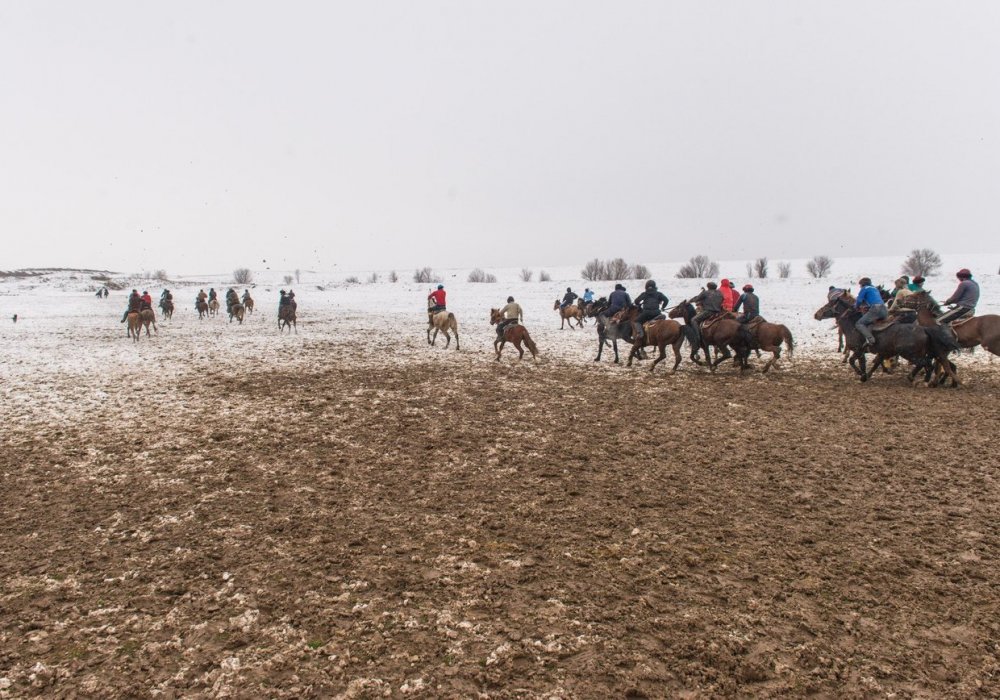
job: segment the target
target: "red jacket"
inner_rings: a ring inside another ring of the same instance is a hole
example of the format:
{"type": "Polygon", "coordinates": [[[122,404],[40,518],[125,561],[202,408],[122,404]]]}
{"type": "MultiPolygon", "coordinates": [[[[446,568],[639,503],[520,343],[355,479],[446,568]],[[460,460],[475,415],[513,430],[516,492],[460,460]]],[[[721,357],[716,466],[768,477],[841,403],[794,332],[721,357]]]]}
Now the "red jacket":
{"type": "Polygon", "coordinates": [[[723,279],[720,283],[720,287],[719,291],[722,293],[723,299],[722,307],[724,311],[732,311],[739,298],[739,295],[736,290],[729,287],[729,280],[723,279]]]}
{"type": "Polygon", "coordinates": [[[147,293],[148,294],[143,294],[141,297],[142,302],[152,308],[152,300],[151,296],[147,293]]]}
{"type": "Polygon", "coordinates": [[[446,292],[442,289],[438,289],[431,293],[429,296],[434,302],[437,305],[442,307],[446,306],[446,292]]]}

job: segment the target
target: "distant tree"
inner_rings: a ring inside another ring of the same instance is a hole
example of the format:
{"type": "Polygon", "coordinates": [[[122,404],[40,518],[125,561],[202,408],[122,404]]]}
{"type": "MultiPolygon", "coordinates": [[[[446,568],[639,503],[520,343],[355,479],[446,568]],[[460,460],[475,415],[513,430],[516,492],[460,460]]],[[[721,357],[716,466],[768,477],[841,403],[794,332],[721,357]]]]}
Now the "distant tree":
{"type": "Polygon", "coordinates": [[[379,281],[379,274],[376,272],[372,272],[370,276],[368,277],[367,282],[370,284],[378,283],[379,281]]]}
{"type": "Polygon", "coordinates": [[[766,257],[756,258],[754,265],[754,271],[759,278],[767,278],[768,274],[768,260],[766,257]]]}
{"type": "Polygon", "coordinates": [[[345,278],[345,283],[350,284],[359,284],[360,282],[359,278],[356,276],[351,275],[345,278]]]}
{"type": "Polygon", "coordinates": [[[942,264],[941,258],[937,253],[930,249],[913,249],[902,265],[902,273],[911,276],[922,276],[926,277],[934,274],[941,268],[942,264]]]}
{"type": "Polygon", "coordinates": [[[833,260],[827,256],[826,255],[816,256],[809,261],[806,266],[807,271],[813,278],[822,278],[828,276],[832,268],[833,260]]]}
{"type": "Polygon", "coordinates": [[[607,274],[607,264],[596,258],[586,263],[581,272],[581,276],[584,280],[595,281],[608,279],[607,274]]]}
{"type": "Polygon", "coordinates": [[[785,262],[778,262],[778,277],[784,279],[789,277],[791,272],[791,263],[785,262]]]}
{"type": "Polygon", "coordinates": [[[539,273],[539,282],[547,282],[551,281],[551,277],[549,273],[542,269],[539,273]]]}
{"type": "Polygon", "coordinates": [[[622,280],[629,279],[631,269],[627,262],[622,258],[619,257],[612,260],[607,263],[607,274],[609,280],[622,280]]]}
{"type": "Polygon", "coordinates": [[[394,270],[389,273],[389,274],[388,278],[390,283],[397,283],[399,278],[397,272],[394,270]]]}
{"type": "Polygon", "coordinates": [[[647,279],[652,276],[650,271],[644,264],[635,264],[631,266],[631,270],[630,279],[647,279]]]}
{"type": "Polygon", "coordinates": [[[496,276],[491,273],[487,273],[480,268],[476,268],[470,272],[467,281],[471,283],[493,283],[497,282],[496,276]]]}
{"type": "Polygon", "coordinates": [[[293,280],[293,275],[289,274],[285,274],[283,278],[284,283],[286,286],[291,284],[293,280]]]}
{"type": "Polygon", "coordinates": [[[691,258],[687,263],[681,267],[676,276],[677,278],[686,279],[691,279],[708,278],[717,276],[719,271],[718,264],[704,255],[698,255],[691,258]]]}
{"type": "Polygon", "coordinates": [[[168,281],[168,276],[166,270],[162,269],[157,269],[153,274],[153,279],[160,281],[168,281]]]}
{"type": "Polygon", "coordinates": [[[300,270],[295,268],[294,273],[296,285],[300,283],[300,270]]]}
{"type": "Polygon", "coordinates": [[[426,267],[415,270],[413,277],[413,281],[416,283],[429,283],[433,281],[434,273],[430,267],[426,267]]]}
{"type": "Polygon", "coordinates": [[[522,268],[520,273],[520,277],[521,281],[526,282],[530,282],[533,276],[533,272],[527,268],[522,268]]]}
{"type": "Polygon", "coordinates": [[[248,284],[252,282],[253,278],[252,271],[248,268],[236,268],[233,273],[233,279],[236,284],[248,284]]]}
{"type": "Polygon", "coordinates": [[[751,262],[747,262],[745,268],[746,272],[746,276],[749,278],[753,278],[753,266],[751,262]]]}

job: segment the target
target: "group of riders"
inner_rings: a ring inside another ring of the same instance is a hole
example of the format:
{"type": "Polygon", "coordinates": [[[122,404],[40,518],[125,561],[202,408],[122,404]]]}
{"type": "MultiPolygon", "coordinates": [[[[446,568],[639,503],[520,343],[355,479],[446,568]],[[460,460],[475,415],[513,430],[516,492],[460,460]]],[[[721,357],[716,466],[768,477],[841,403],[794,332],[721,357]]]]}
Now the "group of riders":
{"type": "MultiPolygon", "coordinates": [[[[227,313],[231,312],[233,306],[237,304],[242,304],[248,307],[248,301],[252,303],[252,299],[248,289],[245,289],[242,298],[239,295],[231,286],[226,293],[226,301],[227,313]]],[[[210,304],[214,301],[217,302],[218,298],[218,294],[214,288],[210,288],[208,294],[202,288],[196,296],[195,303],[195,309],[198,310],[199,306],[204,303],[210,304]]],[[[169,294],[168,290],[164,290],[164,294],[169,294]]],[[[286,293],[282,290],[281,294],[283,297],[286,293]]]]}
{"type": "MultiPolygon", "coordinates": [[[[919,275],[912,277],[904,275],[894,281],[894,290],[888,291],[875,287],[870,277],[862,277],[859,281],[859,290],[854,302],[854,308],[863,314],[855,326],[864,338],[866,348],[875,344],[872,326],[893,316],[898,316],[903,320],[915,321],[915,315],[905,301],[907,297],[926,291],[923,286],[926,278],[919,275]]],[[[936,318],[939,325],[947,325],[961,321],[973,316],[980,297],[980,288],[969,269],[963,268],[956,273],[959,282],[955,291],[942,305],[953,307],[936,318]]],[[[831,302],[849,291],[831,285],[827,296],[831,302]]],[[[931,299],[934,308],[941,306],[931,299]]]]}

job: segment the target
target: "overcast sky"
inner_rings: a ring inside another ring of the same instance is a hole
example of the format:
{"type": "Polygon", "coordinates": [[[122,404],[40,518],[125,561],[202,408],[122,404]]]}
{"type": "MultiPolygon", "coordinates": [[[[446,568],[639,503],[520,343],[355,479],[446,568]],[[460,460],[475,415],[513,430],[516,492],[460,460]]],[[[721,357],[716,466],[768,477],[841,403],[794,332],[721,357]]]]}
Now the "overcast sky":
{"type": "Polygon", "coordinates": [[[996,252],[1000,223],[1000,2],[705,1],[677,2],[498,1],[404,2],[53,2],[0,2],[0,216],[0,269],[33,265],[89,266],[127,271],[160,268],[176,273],[252,268],[568,265],[595,256],[654,262],[679,260],[703,252],[719,258],[897,254],[921,245],[947,252],[996,252]]]}

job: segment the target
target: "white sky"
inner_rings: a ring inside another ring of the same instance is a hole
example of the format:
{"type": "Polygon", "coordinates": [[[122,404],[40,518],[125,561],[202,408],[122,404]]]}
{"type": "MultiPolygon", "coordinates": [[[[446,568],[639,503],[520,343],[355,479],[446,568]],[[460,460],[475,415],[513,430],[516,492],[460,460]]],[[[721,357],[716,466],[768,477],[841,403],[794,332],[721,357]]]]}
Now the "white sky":
{"type": "Polygon", "coordinates": [[[0,268],[57,265],[180,273],[222,269],[554,265],[617,255],[640,262],[679,260],[701,252],[720,258],[897,254],[922,245],[944,252],[995,253],[1000,215],[1000,2],[657,1],[653,2],[526,1],[384,2],[51,2],[0,2],[0,268]]]}

